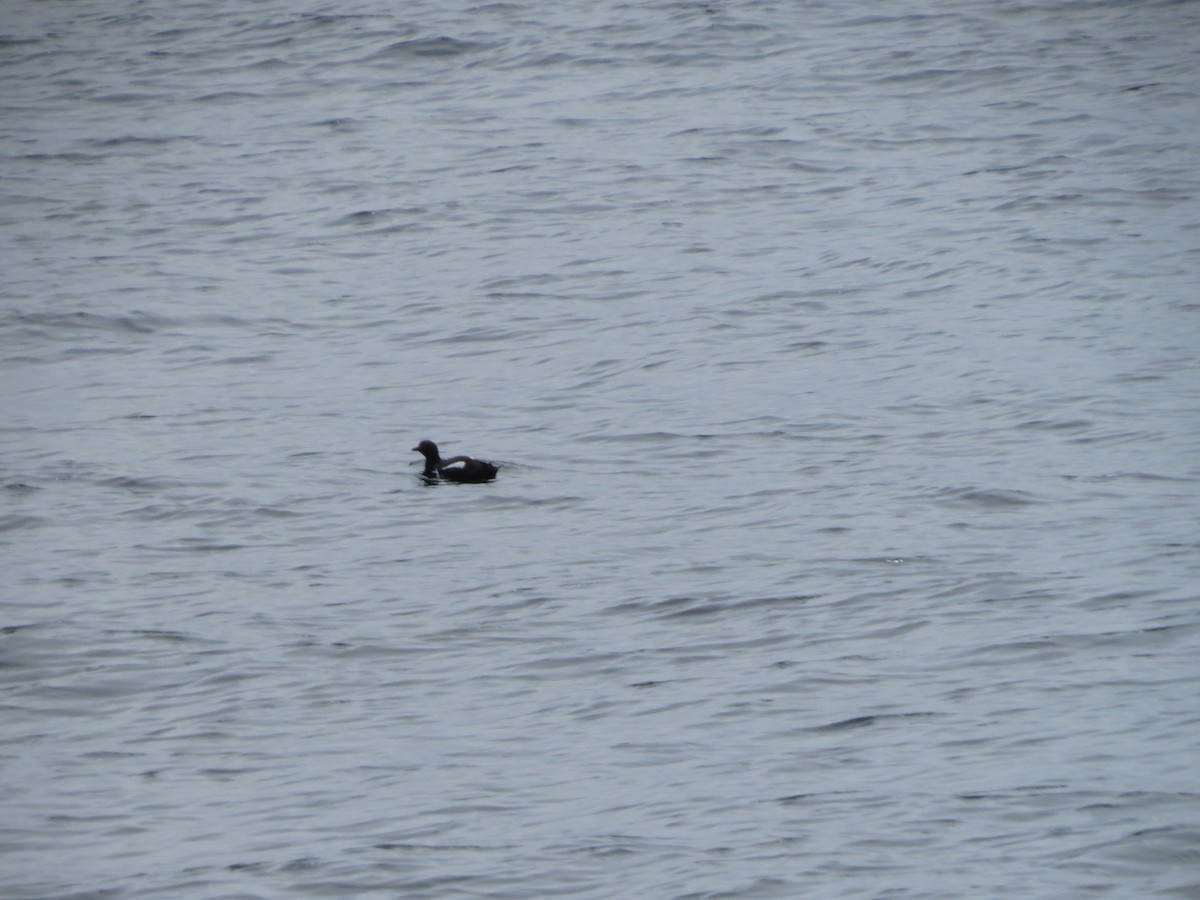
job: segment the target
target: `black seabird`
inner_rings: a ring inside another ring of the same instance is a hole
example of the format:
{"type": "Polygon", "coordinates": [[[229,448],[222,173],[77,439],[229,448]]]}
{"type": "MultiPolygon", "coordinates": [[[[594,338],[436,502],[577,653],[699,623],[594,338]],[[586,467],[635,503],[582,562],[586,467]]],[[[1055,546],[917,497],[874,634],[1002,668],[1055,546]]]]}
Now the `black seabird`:
{"type": "Polygon", "coordinates": [[[413,450],[422,454],[425,459],[424,477],[428,480],[444,479],[448,481],[460,483],[484,483],[494,479],[498,470],[498,465],[466,456],[455,456],[448,459],[441,459],[436,443],[423,439],[413,450]]]}

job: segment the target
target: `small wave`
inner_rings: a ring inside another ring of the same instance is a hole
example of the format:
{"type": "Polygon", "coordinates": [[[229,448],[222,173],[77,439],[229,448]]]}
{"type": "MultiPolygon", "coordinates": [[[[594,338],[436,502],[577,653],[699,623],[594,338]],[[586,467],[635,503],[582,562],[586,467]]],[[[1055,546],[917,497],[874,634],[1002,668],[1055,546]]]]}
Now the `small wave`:
{"type": "Polygon", "coordinates": [[[1017,490],[987,489],[970,488],[968,489],[949,490],[942,492],[943,501],[951,505],[960,505],[991,509],[1014,509],[1043,502],[1028,492],[1017,490]]]}
{"type": "Polygon", "coordinates": [[[177,325],[175,320],[163,316],[136,311],[123,314],[107,315],[79,311],[70,313],[14,312],[0,321],[0,327],[10,325],[37,328],[53,338],[57,334],[65,336],[82,331],[103,331],[121,334],[148,334],[177,325]]]}
{"type": "Polygon", "coordinates": [[[809,730],[820,732],[832,732],[848,730],[872,726],[891,720],[900,720],[920,718],[932,718],[941,714],[933,712],[916,712],[912,713],[880,714],[873,714],[853,717],[814,727],[809,730]]]}
{"type": "Polygon", "coordinates": [[[798,607],[818,598],[819,595],[788,594],[788,595],[756,597],[741,600],[729,598],[699,598],[692,596],[677,597],[661,600],[624,602],[608,609],[609,613],[624,615],[631,613],[650,613],[654,618],[671,619],[702,617],[731,612],[739,612],[753,609],[778,607],[791,608],[798,607]]]}
{"type": "Polygon", "coordinates": [[[43,523],[45,520],[39,517],[34,516],[16,515],[0,516],[0,532],[20,530],[35,527],[43,523]]]}
{"type": "Polygon", "coordinates": [[[132,491],[160,491],[173,486],[177,486],[179,483],[164,479],[129,476],[115,476],[98,482],[100,486],[117,488],[132,491]]]}
{"type": "Polygon", "coordinates": [[[422,58],[445,58],[459,56],[472,52],[480,48],[479,44],[443,36],[435,38],[425,38],[393,43],[368,57],[368,61],[388,60],[407,57],[422,58]]]}

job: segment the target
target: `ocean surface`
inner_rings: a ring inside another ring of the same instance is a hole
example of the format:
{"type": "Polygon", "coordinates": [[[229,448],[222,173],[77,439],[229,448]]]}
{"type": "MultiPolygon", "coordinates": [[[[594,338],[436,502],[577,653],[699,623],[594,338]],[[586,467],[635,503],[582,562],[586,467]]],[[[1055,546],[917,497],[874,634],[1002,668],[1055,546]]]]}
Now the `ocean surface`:
{"type": "Polygon", "coordinates": [[[0,561],[0,897],[23,898],[1200,898],[1200,2],[1107,0],[620,2],[12,0],[0,7],[0,561]],[[423,438],[503,465],[490,485],[423,484],[414,445],[423,438]]]}

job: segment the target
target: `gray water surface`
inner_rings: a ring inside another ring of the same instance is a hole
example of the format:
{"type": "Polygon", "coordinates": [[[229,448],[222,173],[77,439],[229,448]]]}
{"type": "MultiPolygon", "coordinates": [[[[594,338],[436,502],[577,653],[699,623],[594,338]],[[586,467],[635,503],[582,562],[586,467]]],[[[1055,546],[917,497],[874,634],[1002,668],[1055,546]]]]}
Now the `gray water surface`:
{"type": "Polygon", "coordinates": [[[1200,897],[1200,539],[1200,199],[1200,5],[1193,2],[719,3],[144,2],[6,4],[0,11],[0,362],[3,374],[0,536],[3,565],[0,892],[4,897],[1200,897]],[[412,447],[423,438],[503,464],[494,484],[424,486],[412,447]]]}

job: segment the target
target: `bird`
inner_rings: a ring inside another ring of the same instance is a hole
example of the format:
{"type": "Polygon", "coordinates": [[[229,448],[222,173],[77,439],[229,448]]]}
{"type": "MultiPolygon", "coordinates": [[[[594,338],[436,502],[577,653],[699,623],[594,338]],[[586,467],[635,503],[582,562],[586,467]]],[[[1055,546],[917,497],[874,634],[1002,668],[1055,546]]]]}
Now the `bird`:
{"type": "Polygon", "coordinates": [[[422,474],[426,481],[436,481],[439,477],[451,482],[464,483],[483,483],[493,480],[496,476],[499,467],[493,463],[472,458],[468,456],[455,456],[448,459],[442,459],[436,444],[429,440],[422,440],[413,450],[422,454],[425,460],[425,466],[422,474]]]}

